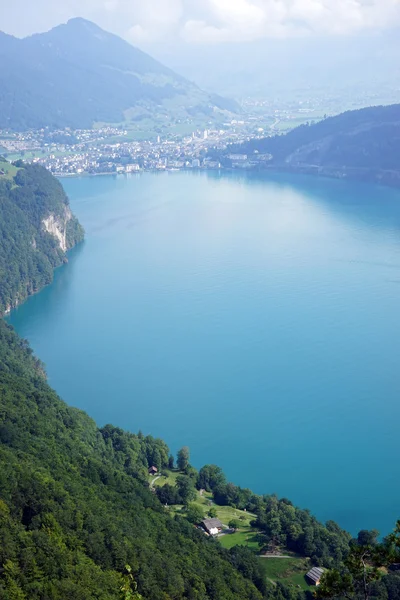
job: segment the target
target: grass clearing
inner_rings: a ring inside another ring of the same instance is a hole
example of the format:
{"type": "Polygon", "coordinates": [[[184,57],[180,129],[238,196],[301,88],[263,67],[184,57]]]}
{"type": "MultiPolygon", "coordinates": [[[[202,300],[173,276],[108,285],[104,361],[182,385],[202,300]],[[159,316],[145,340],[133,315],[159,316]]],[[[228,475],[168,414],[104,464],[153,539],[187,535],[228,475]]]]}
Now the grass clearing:
{"type": "Polygon", "coordinates": [[[250,530],[250,523],[256,516],[245,511],[239,510],[229,506],[219,506],[212,501],[212,494],[207,492],[202,495],[198,492],[196,500],[192,503],[196,504],[202,508],[206,518],[208,512],[211,508],[215,509],[217,516],[216,516],[224,525],[228,526],[229,522],[234,519],[238,521],[240,525],[240,530],[245,529],[250,530]]]}
{"type": "MultiPolygon", "coordinates": [[[[250,527],[250,522],[255,518],[254,514],[228,506],[220,506],[214,503],[212,499],[212,493],[204,491],[201,493],[197,491],[196,499],[190,504],[195,504],[203,510],[205,518],[208,516],[208,512],[211,508],[215,509],[218,518],[224,525],[228,526],[229,522],[234,519],[238,521],[240,525],[240,529],[238,533],[242,534],[235,539],[236,534],[231,534],[232,539],[244,540],[244,536],[254,532],[250,527]]],[[[157,477],[149,475],[149,484],[155,479],[154,484],[155,487],[162,486],[167,484],[175,486],[177,477],[182,473],[177,470],[163,470],[164,475],[157,477]]],[[[182,506],[170,507],[177,512],[181,512],[182,506]]],[[[232,543],[231,545],[236,545],[232,543]]]]}
{"type": "Polygon", "coordinates": [[[4,175],[0,174],[0,181],[5,179],[12,180],[12,179],[16,174],[18,170],[19,169],[8,162],[2,161],[0,161],[0,172],[4,170],[4,175]]]}
{"type": "Polygon", "coordinates": [[[309,590],[315,587],[309,584],[305,578],[306,574],[312,566],[309,559],[300,557],[286,558],[269,558],[259,557],[259,560],[267,579],[273,582],[278,582],[304,590],[309,590]]]}
{"type": "MultiPolygon", "coordinates": [[[[196,499],[190,504],[195,504],[201,508],[206,518],[211,507],[216,511],[217,517],[226,527],[233,518],[239,522],[239,529],[234,533],[228,533],[218,537],[221,546],[228,549],[238,545],[244,545],[258,555],[261,549],[258,536],[259,532],[250,526],[250,522],[255,518],[254,514],[228,506],[219,506],[213,502],[211,493],[197,491],[196,499]]],[[[265,575],[266,579],[274,583],[280,582],[298,590],[310,590],[315,587],[310,585],[304,577],[312,566],[309,559],[294,555],[287,558],[269,557],[259,556],[258,559],[265,575]]],[[[177,477],[182,473],[177,470],[163,470],[164,475],[159,476],[154,482],[154,486],[162,486],[166,484],[175,485],[177,477]]],[[[186,511],[181,504],[167,507],[171,514],[180,514],[185,517],[186,511]]],[[[149,483],[154,480],[154,476],[149,476],[149,483]]],[[[283,548],[282,554],[288,553],[283,548]]]]}
{"type": "Polygon", "coordinates": [[[11,154],[7,153],[7,159],[11,162],[13,162],[19,160],[31,160],[37,157],[43,156],[42,155],[42,153],[38,150],[36,151],[25,151],[13,153],[11,154]]]}
{"type": "Polygon", "coordinates": [[[227,525],[231,519],[235,519],[239,521],[241,527],[249,527],[251,520],[255,519],[255,515],[251,513],[245,511],[239,510],[229,506],[223,506],[213,505],[217,512],[217,516],[223,523],[227,525]]]}
{"type": "MultiPolygon", "coordinates": [[[[156,480],[154,482],[154,486],[162,486],[168,484],[174,486],[176,485],[176,481],[177,477],[181,474],[179,471],[175,470],[164,470],[162,471],[169,474],[166,476],[162,475],[158,476],[156,480]]],[[[149,482],[153,481],[154,480],[156,476],[152,475],[149,475],[149,482]]]]}
{"type": "Polygon", "coordinates": [[[242,528],[232,534],[228,534],[221,536],[218,538],[221,544],[224,548],[229,549],[237,545],[242,545],[247,547],[255,551],[255,552],[259,552],[260,548],[258,541],[258,537],[256,531],[250,528],[242,528]]]}

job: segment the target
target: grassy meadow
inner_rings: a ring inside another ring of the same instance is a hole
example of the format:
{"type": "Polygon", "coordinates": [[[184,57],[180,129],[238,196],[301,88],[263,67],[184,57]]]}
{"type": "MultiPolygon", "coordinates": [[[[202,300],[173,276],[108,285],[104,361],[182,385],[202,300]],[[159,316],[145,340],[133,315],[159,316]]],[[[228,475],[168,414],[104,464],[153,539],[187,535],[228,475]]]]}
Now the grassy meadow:
{"type": "MultiPolygon", "coordinates": [[[[216,511],[218,519],[226,526],[233,519],[238,520],[239,526],[236,532],[220,535],[217,540],[224,548],[229,549],[237,545],[244,545],[259,554],[262,548],[259,542],[259,532],[250,526],[250,522],[255,518],[254,514],[228,506],[219,506],[213,502],[211,493],[197,491],[197,498],[190,504],[195,504],[201,508],[205,518],[211,507],[216,511]]],[[[280,558],[259,556],[259,560],[267,579],[273,583],[279,582],[304,590],[312,589],[305,579],[305,575],[312,566],[309,559],[292,555],[283,549],[281,554],[290,556],[280,558]]],[[[175,485],[180,472],[176,470],[162,471],[166,474],[155,478],[149,475],[149,484],[154,480],[154,486],[161,486],[166,484],[175,485]]],[[[185,508],[181,505],[175,505],[168,508],[171,512],[185,515],[185,508]]]]}
{"type": "Polygon", "coordinates": [[[0,181],[5,179],[9,179],[10,180],[14,177],[18,170],[19,169],[8,162],[0,160],[0,171],[4,171],[6,173],[3,175],[0,174],[0,181]]]}
{"type": "Polygon", "coordinates": [[[301,557],[294,557],[296,556],[288,558],[271,558],[259,557],[260,563],[268,580],[274,583],[278,582],[305,590],[315,589],[313,585],[309,585],[305,577],[306,574],[312,566],[309,559],[301,557]]]}

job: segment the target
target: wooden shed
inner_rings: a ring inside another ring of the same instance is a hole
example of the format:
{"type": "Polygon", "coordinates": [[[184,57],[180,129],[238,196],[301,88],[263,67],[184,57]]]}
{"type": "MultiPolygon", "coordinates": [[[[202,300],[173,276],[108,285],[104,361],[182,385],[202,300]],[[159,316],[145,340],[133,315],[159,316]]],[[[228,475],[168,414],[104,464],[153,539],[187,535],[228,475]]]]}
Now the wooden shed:
{"type": "Polygon", "coordinates": [[[307,574],[306,576],[308,580],[309,580],[311,584],[318,586],[320,583],[321,578],[325,570],[319,567],[313,567],[307,574]]]}

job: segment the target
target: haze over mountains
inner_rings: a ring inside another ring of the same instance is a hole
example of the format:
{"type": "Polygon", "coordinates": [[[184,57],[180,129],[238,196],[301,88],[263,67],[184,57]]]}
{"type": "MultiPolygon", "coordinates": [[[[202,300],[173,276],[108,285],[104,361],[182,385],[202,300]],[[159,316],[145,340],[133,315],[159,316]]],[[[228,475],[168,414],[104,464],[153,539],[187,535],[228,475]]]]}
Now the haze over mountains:
{"type": "Polygon", "coordinates": [[[303,125],[284,135],[278,135],[261,139],[254,139],[238,147],[240,152],[246,152],[250,157],[267,153],[272,156],[268,164],[271,169],[282,168],[286,170],[317,173],[338,177],[349,177],[383,182],[387,184],[400,185],[400,103],[395,105],[371,107],[354,111],[348,111],[337,116],[325,119],[311,126],[303,125]]]}
{"type": "Polygon", "coordinates": [[[183,117],[188,115],[213,117],[226,110],[238,111],[238,105],[234,102],[206,92],[138,49],[114,35],[106,32],[93,23],[76,17],[44,34],[37,34],[22,40],[0,32],[0,58],[2,66],[0,74],[0,127],[23,130],[28,128],[57,127],[88,128],[97,122],[118,123],[126,118],[138,119],[155,113],[183,117]]]}
{"type": "MultiPolygon", "coordinates": [[[[196,76],[196,83],[204,88],[235,97],[247,96],[272,97],[278,95],[293,98],[298,91],[323,90],[346,101],[346,93],[350,98],[367,91],[370,104],[379,104],[384,97],[389,101],[396,101],[392,91],[399,88],[400,74],[400,32],[398,28],[381,31],[368,31],[352,36],[331,36],[313,35],[288,39],[265,38],[247,42],[232,42],[216,45],[203,45],[187,44],[184,52],[178,43],[160,44],[148,44],[144,47],[156,57],[161,56],[168,65],[189,78],[196,76]]],[[[351,99],[345,106],[351,108],[351,99]]]]}

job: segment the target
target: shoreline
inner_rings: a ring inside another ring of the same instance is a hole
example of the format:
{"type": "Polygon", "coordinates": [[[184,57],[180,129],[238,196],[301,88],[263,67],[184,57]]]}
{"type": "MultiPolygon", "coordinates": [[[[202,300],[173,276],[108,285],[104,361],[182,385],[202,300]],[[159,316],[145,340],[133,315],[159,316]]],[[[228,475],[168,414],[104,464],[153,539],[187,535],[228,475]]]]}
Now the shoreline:
{"type": "Polygon", "coordinates": [[[192,168],[172,169],[144,169],[129,173],[62,173],[51,173],[58,179],[70,179],[103,177],[107,176],[116,177],[138,175],[145,173],[175,173],[179,172],[214,173],[225,173],[223,172],[245,174],[252,173],[281,174],[310,176],[314,179],[327,179],[348,182],[355,182],[398,190],[400,187],[400,171],[387,171],[375,172],[372,177],[365,177],[365,172],[359,173],[359,176],[351,171],[341,170],[307,165],[294,167],[283,165],[275,165],[262,168],[241,168],[223,167],[216,169],[192,168]]]}
{"type": "Polygon", "coordinates": [[[138,175],[145,173],[158,173],[185,172],[218,172],[226,170],[227,171],[236,171],[236,169],[218,168],[220,169],[205,169],[197,168],[199,169],[187,168],[178,169],[176,168],[172,168],[170,169],[141,169],[138,171],[134,171],[127,173],[106,172],[96,173],[90,173],[86,172],[80,173],[52,173],[53,176],[59,179],[66,179],[84,177],[91,177],[112,176],[116,177],[138,175]]]}

